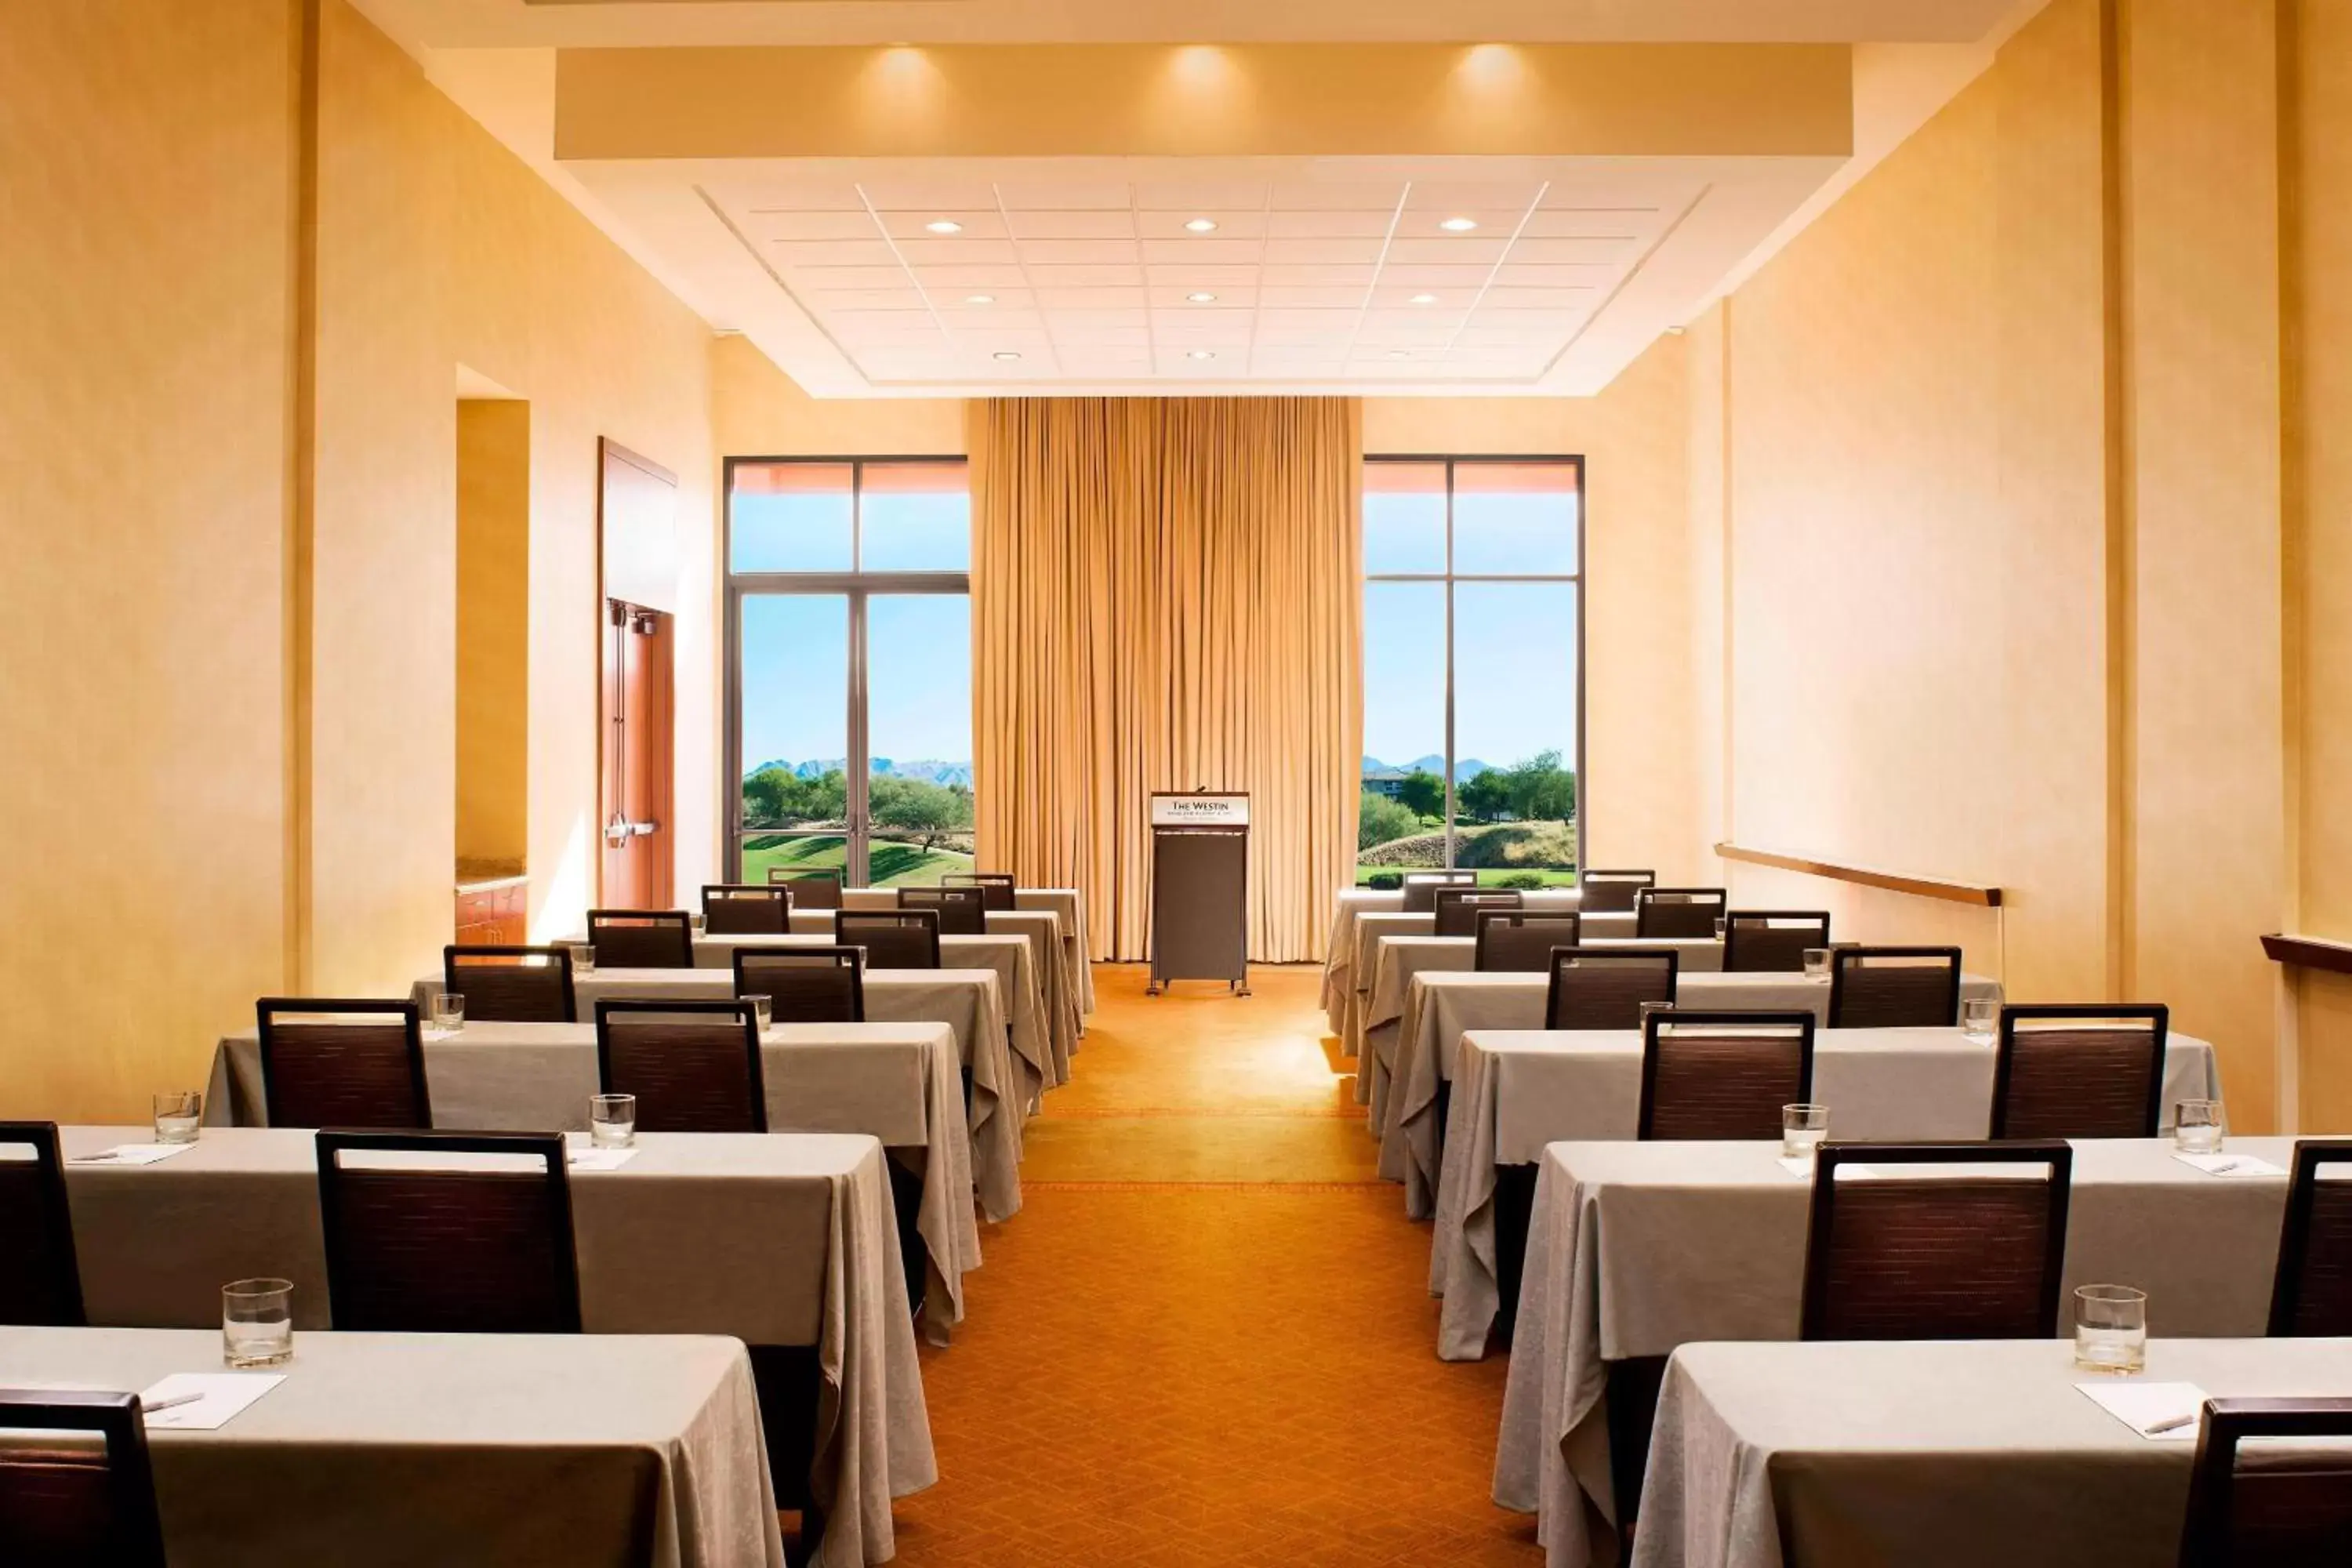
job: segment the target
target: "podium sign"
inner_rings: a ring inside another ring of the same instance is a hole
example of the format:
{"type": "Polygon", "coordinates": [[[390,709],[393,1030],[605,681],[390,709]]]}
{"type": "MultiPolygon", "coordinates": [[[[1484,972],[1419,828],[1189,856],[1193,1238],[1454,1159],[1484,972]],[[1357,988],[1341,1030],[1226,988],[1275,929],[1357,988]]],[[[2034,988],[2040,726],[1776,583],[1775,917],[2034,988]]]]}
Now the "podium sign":
{"type": "Polygon", "coordinates": [[[1247,852],[1251,800],[1245,793],[1154,794],[1150,799],[1153,871],[1150,981],[1147,993],[1158,995],[1171,981],[1184,979],[1225,980],[1237,994],[1247,995],[1247,852]]]}

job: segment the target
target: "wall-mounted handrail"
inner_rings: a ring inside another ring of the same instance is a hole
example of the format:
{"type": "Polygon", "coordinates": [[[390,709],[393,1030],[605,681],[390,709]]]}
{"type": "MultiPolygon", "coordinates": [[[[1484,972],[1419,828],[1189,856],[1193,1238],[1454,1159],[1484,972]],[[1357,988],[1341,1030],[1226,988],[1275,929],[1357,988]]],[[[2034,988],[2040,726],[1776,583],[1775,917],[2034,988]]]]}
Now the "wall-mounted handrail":
{"type": "Polygon", "coordinates": [[[2000,908],[2002,904],[2002,890],[1997,887],[1979,886],[1899,874],[1717,843],[1714,850],[1720,858],[1798,872],[1899,893],[1977,907],[2000,908]]]}
{"type": "Polygon", "coordinates": [[[2352,973],[2352,943],[2324,938],[2291,934],[2271,933],[2263,935],[2261,940],[2267,955],[2274,961],[2294,966],[2352,973]]]}

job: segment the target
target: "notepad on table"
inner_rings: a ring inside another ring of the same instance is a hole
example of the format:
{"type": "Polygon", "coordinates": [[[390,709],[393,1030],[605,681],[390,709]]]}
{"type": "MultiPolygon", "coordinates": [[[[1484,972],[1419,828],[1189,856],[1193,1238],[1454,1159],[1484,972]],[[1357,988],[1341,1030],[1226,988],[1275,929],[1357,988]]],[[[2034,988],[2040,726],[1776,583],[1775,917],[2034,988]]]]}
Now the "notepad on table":
{"type": "Polygon", "coordinates": [[[97,1164],[101,1163],[141,1165],[153,1163],[185,1152],[196,1146],[194,1142],[170,1144],[159,1143],[130,1143],[116,1145],[109,1149],[69,1158],[68,1163],[97,1164]]]}
{"type": "Polygon", "coordinates": [[[2174,1158],[2183,1163],[2214,1176],[2234,1177],[2283,1176],[2287,1173],[2284,1168],[2271,1162],[2252,1155],[2215,1152],[2211,1153],[2175,1153],[2174,1158]]]}
{"type": "Polygon", "coordinates": [[[151,1411],[144,1420],[148,1429],[217,1430],[286,1380],[283,1373],[171,1373],[142,1393],[142,1402],[152,1406],[192,1394],[200,1396],[193,1402],[151,1411]]]}
{"type": "Polygon", "coordinates": [[[2178,1382],[2133,1382],[2077,1383],[2079,1391],[2144,1437],[2158,1441],[2194,1441],[2198,1436],[2200,1414],[2207,1395],[2198,1384],[2178,1382]]]}

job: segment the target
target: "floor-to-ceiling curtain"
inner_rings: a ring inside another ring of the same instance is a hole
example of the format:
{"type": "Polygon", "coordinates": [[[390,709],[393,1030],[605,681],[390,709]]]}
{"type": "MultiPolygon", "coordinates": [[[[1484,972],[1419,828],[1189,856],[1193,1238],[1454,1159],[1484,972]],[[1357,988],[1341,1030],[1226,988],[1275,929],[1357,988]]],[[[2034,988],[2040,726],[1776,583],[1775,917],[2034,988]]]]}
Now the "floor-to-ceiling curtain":
{"type": "Polygon", "coordinates": [[[1253,796],[1248,950],[1257,963],[1319,959],[1332,890],[1352,879],[1360,750],[1360,405],[1346,398],[998,399],[973,406],[975,765],[980,864],[1017,872],[1024,884],[1076,885],[1087,891],[1093,955],[1136,960],[1148,954],[1150,860],[1147,795],[1161,790],[1245,790],[1253,796]]]}

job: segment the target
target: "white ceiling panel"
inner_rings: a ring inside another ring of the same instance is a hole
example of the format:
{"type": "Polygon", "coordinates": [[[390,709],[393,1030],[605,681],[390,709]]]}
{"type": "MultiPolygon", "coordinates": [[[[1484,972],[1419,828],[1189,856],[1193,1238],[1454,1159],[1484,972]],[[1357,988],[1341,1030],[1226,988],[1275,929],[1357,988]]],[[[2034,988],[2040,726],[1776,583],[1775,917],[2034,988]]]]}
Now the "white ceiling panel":
{"type": "Polygon", "coordinates": [[[1012,236],[1024,242],[1045,240],[1132,239],[1135,236],[1134,216],[1123,205],[1114,210],[1059,208],[1054,209],[1014,209],[1008,212],[1008,225],[1012,236]]]}
{"type": "Polygon", "coordinates": [[[964,242],[1004,239],[1006,232],[1003,216],[992,207],[984,211],[945,211],[883,212],[879,215],[884,232],[896,240],[931,243],[947,241],[964,242]],[[931,226],[953,224],[954,229],[931,226]]]}
{"type": "Polygon", "coordinates": [[[1021,242],[1020,258],[1024,266],[1102,265],[1134,264],[1139,259],[1137,242],[1129,238],[1092,239],[1033,239],[1021,242]]]}
{"type": "Polygon", "coordinates": [[[798,241],[772,241],[767,248],[772,262],[788,267],[883,266],[898,259],[889,242],[879,238],[867,240],[798,241]]]}
{"type": "Polygon", "coordinates": [[[1122,265],[1027,265],[1024,269],[1032,285],[1041,289],[1127,286],[1140,289],[1144,280],[1140,266],[1122,265]]]}
{"type": "Polygon", "coordinates": [[[1297,238],[1269,238],[1265,242],[1264,258],[1270,264],[1326,265],[1374,264],[1381,258],[1385,239],[1378,235],[1360,237],[1297,238]]]}

